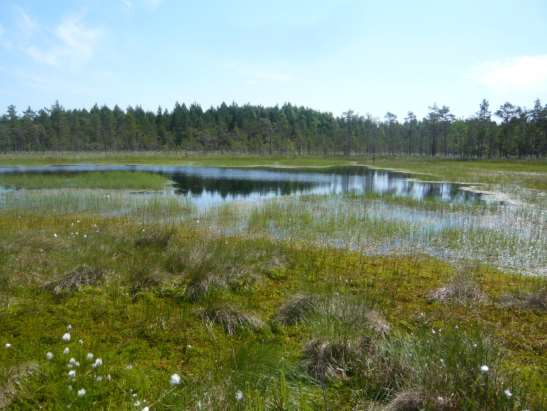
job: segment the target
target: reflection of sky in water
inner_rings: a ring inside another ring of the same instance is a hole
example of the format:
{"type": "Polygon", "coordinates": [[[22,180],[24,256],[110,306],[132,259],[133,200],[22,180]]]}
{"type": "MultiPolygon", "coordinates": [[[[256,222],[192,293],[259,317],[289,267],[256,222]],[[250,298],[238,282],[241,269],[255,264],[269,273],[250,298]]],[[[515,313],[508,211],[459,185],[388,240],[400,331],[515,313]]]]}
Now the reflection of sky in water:
{"type": "Polygon", "coordinates": [[[200,208],[205,208],[227,201],[254,201],[292,194],[336,194],[353,193],[360,194],[367,193],[386,194],[409,197],[418,200],[429,198],[435,198],[450,202],[459,202],[478,199],[479,195],[459,190],[457,185],[446,183],[435,183],[412,181],[404,174],[387,171],[356,167],[313,169],[224,168],[214,167],[166,166],[132,165],[64,165],[33,167],[0,167],[0,173],[45,173],[65,174],[95,171],[136,171],[156,173],[167,175],[173,182],[173,188],[168,190],[166,194],[186,195],[200,208]]]}

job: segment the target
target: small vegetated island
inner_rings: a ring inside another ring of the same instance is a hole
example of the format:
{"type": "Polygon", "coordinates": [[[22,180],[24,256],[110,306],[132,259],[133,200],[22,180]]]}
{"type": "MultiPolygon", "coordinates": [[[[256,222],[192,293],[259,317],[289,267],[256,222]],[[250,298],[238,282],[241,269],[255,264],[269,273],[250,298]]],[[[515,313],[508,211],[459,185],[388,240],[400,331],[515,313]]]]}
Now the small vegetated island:
{"type": "Polygon", "coordinates": [[[528,110],[507,103],[492,111],[484,100],[473,118],[456,119],[445,106],[433,106],[421,121],[412,113],[400,120],[389,112],[382,121],[348,111],[342,117],[288,104],[278,107],[226,104],[204,110],[196,104],[148,112],[139,107],[66,110],[59,104],[36,112],[29,108],[20,114],[12,105],[0,122],[0,409],[275,410],[546,410],[547,250],[547,108],[538,101],[528,110]]]}

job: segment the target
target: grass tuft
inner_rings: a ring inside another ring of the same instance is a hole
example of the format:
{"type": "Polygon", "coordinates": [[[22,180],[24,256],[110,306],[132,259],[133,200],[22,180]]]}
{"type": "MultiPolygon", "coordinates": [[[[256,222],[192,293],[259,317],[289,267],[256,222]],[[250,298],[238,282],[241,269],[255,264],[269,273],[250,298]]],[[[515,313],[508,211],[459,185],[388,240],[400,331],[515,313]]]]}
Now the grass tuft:
{"type": "Polygon", "coordinates": [[[60,279],[55,281],[52,281],[44,285],[44,288],[56,295],[66,294],[79,290],[85,286],[95,286],[102,283],[105,279],[104,270],[97,267],[91,267],[87,265],[82,265],[77,267],[60,279]]]}
{"type": "Polygon", "coordinates": [[[445,303],[452,302],[461,304],[484,303],[488,301],[487,297],[480,289],[479,285],[474,281],[470,275],[463,272],[459,272],[445,285],[432,291],[429,295],[430,301],[436,301],[445,303]]]}
{"type": "Polygon", "coordinates": [[[275,319],[277,321],[284,325],[293,325],[298,323],[317,310],[317,299],[315,296],[307,295],[297,295],[292,297],[282,305],[279,309],[275,319]]]}
{"type": "Polygon", "coordinates": [[[228,335],[235,335],[237,331],[246,330],[256,331],[264,328],[264,323],[259,318],[252,314],[250,314],[226,305],[222,305],[218,306],[213,306],[206,308],[202,315],[203,318],[206,322],[220,325],[228,335]]]}
{"type": "Polygon", "coordinates": [[[500,300],[501,305],[505,307],[513,307],[523,309],[528,309],[546,312],[547,310],[547,287],[543,287],[538,290],[530,292],[522,292],[515,294],[505,294],[500,300]]]}
{"type": "Polygon", "coordinates": [[[171,238],[175,231],[171,228],[166,228],[161,226],[159,227],[150,227],[142,228],[135,238],[135,246],[139,248],[150,247],[155,247],[163,249],[167,247],[171,238]]]}
{"type": "Polygon", "coordinates": [[[304,363],[310,375],[322,383],[335,379],[347,379],[357,356],[357,350],[350,341],[332,342],[315,339],[308,342],[305,347],[303,355],[304,363]]]}

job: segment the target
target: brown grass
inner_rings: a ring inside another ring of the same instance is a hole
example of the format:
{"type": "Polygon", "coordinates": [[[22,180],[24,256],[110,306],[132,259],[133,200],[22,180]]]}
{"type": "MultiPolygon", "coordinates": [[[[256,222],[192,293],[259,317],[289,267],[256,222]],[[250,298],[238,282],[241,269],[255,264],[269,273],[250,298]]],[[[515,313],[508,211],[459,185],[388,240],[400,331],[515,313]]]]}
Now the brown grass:
{"type": "Polygon", "coordinates": [[[359,349],[358,345],[349,341],[337,342],[332,342],[316,339],[314,339],[306,344],[303,355],[305,364],[309,374],[316,379],[322,382],[334,379],[346,379],[350,371],[358,356],[359,349]]]}
{"type": "Polygon", "coordinates": [[[528,309],[540,311],[547,311],[547,287],[544,287],[534,292],[515,294],[507,294],[503,296],[500,300],[501,305],[505,307],[511,307],[523,309],[528,309]]]}
{"type": "Polygon", "coordinates": [[[446,303],[451,302],[460,304],[483,303],[487,302],[488,300],[487,296],[482,292],[478,284],[467,273],[460,272],[454,276],[450,282],[444,286],[433,290],[429,295],[429,300],[446,303]]]}
{"type": "Polygon", "coordinates": [[[16,366],[9,369],[7,373],[7,378],[3,386],[0,386],[0,409],[7,409],[16,396],[18,390],[24,380],[29,377],[37,371],[39,367],[36,362],[28,362],[16,366]]]}
{"type": "Polygon", "coordinates": [[[303,295],[299,294],[299,295],[294,296],[284,303],[279,309],[275,319],[277,321],[284,325],[293,325],[300,322],[308,315],[314,312],[317,308],[317,298],[310,295],[303,295]]]}
{"type": "Polygon", "coordinates": [[[44,288],[56,295],[74,292],[85,286],[96,286],[104,281],[104,272],[101,268],[93,267],[86,265],[80,265],[62,278],[58,280],[50,282],[44,285],[44,288]]]}
{"type": "Polygon", "coordinates": [[[202,314],[204,321],[222,326],[225,332],[229,335],[233,335],[240,330],[245,329],[255,331],[262,329],[264,327],[264,323],[259,318],[252,314],[241,311],[229,306],[216,306],[207,308],[202,314]]]}

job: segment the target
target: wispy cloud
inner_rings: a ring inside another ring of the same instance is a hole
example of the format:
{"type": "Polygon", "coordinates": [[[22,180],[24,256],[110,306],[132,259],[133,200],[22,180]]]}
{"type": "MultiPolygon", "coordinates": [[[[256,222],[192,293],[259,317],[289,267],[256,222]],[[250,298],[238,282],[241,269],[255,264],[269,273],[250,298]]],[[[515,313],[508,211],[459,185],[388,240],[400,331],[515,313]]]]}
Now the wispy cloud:
{"type": "Polygon", "coordinates": [[[145,6],[146,7],[153,10],[157,9],[161,4],[164,1],[162,0],[143,0],[143,2],[145,6]]]}
{"type": "Polygon", "coordinates": [[[88,26],[83,22],[80,16],[68,16],[59,23],[52,31],[53,35],[49,44],[45,47],[40,47],[32,43],[26,45],[23,49],[30,57],[39,62],[50,65],[73,64],[80,64],[86,62],[93,56],[98,42],[103,33],[101,29],[88,26]]]}
{"type": "Polygon", "coordinates": [[[133,4],[131,0],[120,0],[120,1],[124,6],[128,8],[132,8],[133,4]]]}
{"type": "Polygon", "coordinates": [[[76,54],[79,58],[88,59],[92,55],[98,40],[102,33],[101,29],[89,27],[82,22],[79,17],[68,17],[57,26],[55,31],[56,35],[60,40],[67,51],[71,54],[76,54]]]}
{"type": "Polygon", "coordinates": [[[19,30],[21,35],[28,37],[32,36],[39,28],[38,24],[25,10],[21,8],[17,8],[17,26],[19,30]]]}
{"type": "Polygon", "coordinates": [[[532,91],[547,90],[547,55],[536,55],[534,56],[522,56],[501,61],[487,62],[473,68],[471,72],[471,77],[480,84],[498,92],[509,92],[532,91]]]}
{"type": "Polygon", "coordinates": [[[5,33],[7,32],[2,24],[0,24],[0,48],[4,48],[8,49],[11,48],[11,42],[7,39],[5,33]]]}
{"type": "Polygon", "coordinates": [[[30,45],[23,50],[33,59],[38,62],[50,65],[57,65],[59,62],[59,57],[60,55],[58,50],[52,49],[43,51],[37,47],[30,45]]]}

